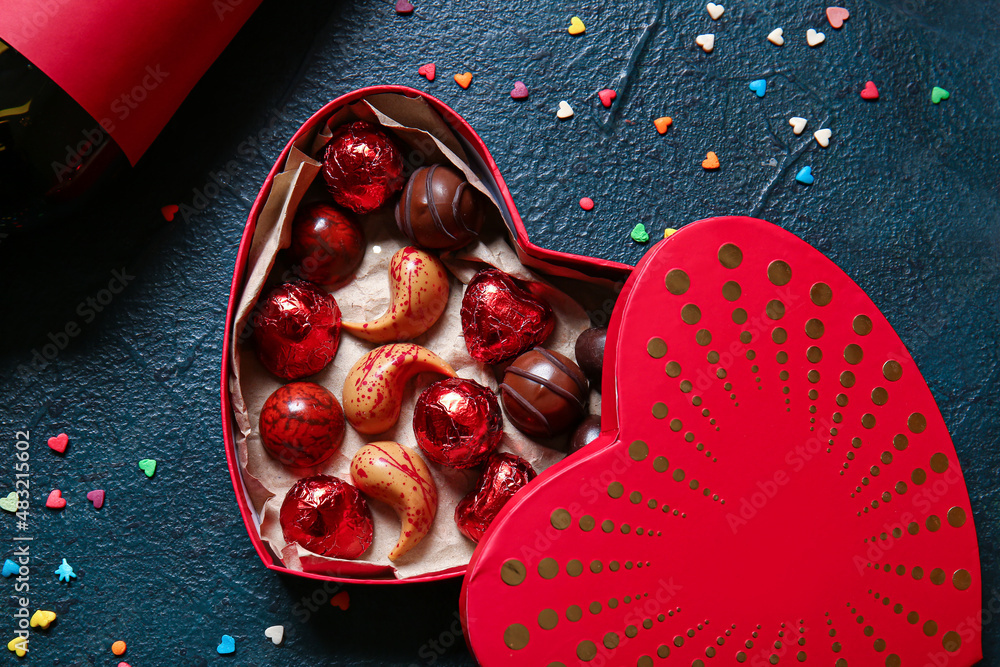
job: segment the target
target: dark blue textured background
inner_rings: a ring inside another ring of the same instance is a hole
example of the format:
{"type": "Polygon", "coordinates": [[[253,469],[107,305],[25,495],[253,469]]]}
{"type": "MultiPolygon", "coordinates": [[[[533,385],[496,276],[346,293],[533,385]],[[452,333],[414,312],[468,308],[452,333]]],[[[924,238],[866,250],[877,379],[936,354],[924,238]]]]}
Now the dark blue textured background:
{"type": "MultiPolygon", "coordinates": [[[[634,223],[644,222],[656,240],[667,227],[718,214],[755,214],[792,231],[830,256],[872,296],[917,359],[951,430],[968,483],[982,552],[985,601],[1000,605],[997,540],[1000,536],[1000,430],[996,397],[1000,215],[997,161],[1000,66],[998,3],[906,0],[849,2],[852,17],[840,32],[826,24],[822,3],[731,1],[721,22],[711,22],[701,2],[506,2],[423,0],[412,17],[398,17],[389,2],[267,1],[200,83],[141,163],[90,208],[66,222],[43,224],[0,240],[0,452],[0,490],[12,489],[14,432],[31,429],[33,477],[31,606],[57,610],[58,626],[32,636],[32,664],[113,665],[111,641],[125,638],[131,665],[465,664],[471,661],[456,631],[458,582],[407,587],[350,587],[351,610],[330,608],[331,588],[271,573],[258,561],[238,517],[223,454],[218,392],[223,323],[235,253],[249,207],[274,159],[298,125],[329,99],[361,86],[394,82],[424,88],[462,113],[490,146],[534,239],[555,249],[635,262],[646,249],[627,238],[634,223]],[[81,329],[53,361],[31,368],[33,354],[72,321],[81,329]],[[117,269],[134,276],[99,314],[84,303],[105,289],[117,269]],[[58,514],[42,508],[48,489],[61,488],[70,505],[58,514]],[[64,458],[50,453],[44,441],[63,430],[72,438],[64,458]],[[261,633],[275,622],[286,625],[286,645],[275,649],[261,633]],[[68,587],[51,574],[64,556],[80,577],[68,587]],[[810,137],[821,122],[835,131],[831,147],[822,151],[810,137]],[[158,209],[174,202],[197,212],[165,223],[158,209]],[[82,496],[96,486],[107,490],[105,509],[95,512],[82,496]],[[694,36],[712,30],[718,38],[713,55],[694,47],[694,36]],[[217,656],[215,647],[224,632],[237,640],[236,657],[217,656]],[[828,42],[815,50],[803,44],[808,26],[825,31],[828,42]],[[877,82],[882,99],[865,103],[857,93],[868,78],[877,82]],[[810,130],[795,138],[786,123],[793,114],[810,118],[810,130]],[[135,464],[145,456],[161,462],[155,478],[147,481],[135,464]],[[526,82],[532,96],[517,104],[507,94],[517,78],[526,82]],[[723,168],[710,174],[699,167],[707,150],[718,152],[723,168]],[[672,115],[675,125],[663,138],[654,133],[651,118],[672,115]],[[809,188],[793,181],[798,168],[811,164],[817,182],[809,188]],[[571,38],[565,29],[574,13],[587,23],[587,35],[571,38]],[[557,122],[553,111],[562,98],[577,110],[573,120],[557,122]],[[620,91],[610,113],[595,98],[604,86],[620,91]],[[415,73],[424,62],[437,62],[438,79],[430,85],[415,73]],[[766,33],[781,25],[788,41],[780,50],[765,41],[766,33]],[[928,98],[934,84],[952,91],[951,99],[935,107],[928,98]],[[746,87],[754,78],[768,79],[767,97],[758,100],[746,87]],[[450,76],[468,70],[476,75],[469,90],[459,89],[450,76]],[[575,204],[585,194],[598,203],[588,214],[575,204]]],[[[1000,620],[983,630],[987,665],[1000,663],[1000,620]]],[[[5,644],[14,622],[4,612],[0,632],[5,644]]],[[[13,517],[0,516],[4,536],[13,535],[13,517]]]]}

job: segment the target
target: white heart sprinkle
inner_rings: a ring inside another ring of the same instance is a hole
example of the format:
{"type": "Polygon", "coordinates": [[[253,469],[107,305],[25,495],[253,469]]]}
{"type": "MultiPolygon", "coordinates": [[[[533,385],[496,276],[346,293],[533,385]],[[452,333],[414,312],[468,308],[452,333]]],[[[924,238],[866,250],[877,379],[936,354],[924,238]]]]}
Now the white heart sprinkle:
{"type": "Polygon", "coordinates": [[[698,36],[696,39],[696,44],[702,48],[707,53],[713,52],[715,41],[715,34],[704,34],[698,36]]]}
{"type": "Polygon", "coordinates": [[[274,645],[279,645],[282,643],[284,634],[284,629],[283,625],[276,625],[267,628],[264,633],[266,637],[270,639],[274,645]]]}
{"type": "Polygon", "coordinates": [[[723,14],[725,10],[724,6],[717,4],[713,3],[709,3],[705,6],[710,16],[714,20],[718,20],[723,14]]]}
{"type": "Polygon", "coordinates": [[[789,123],[792,127],[795,135],[801,135],[805,128],[807,124],[807,119],[800,117],[792,117],[789,121],[789,123]]]}
{"type": "Polygon", "coordinates": [[[819,145],[824,148],[828,147],[832,136],[832,130],[827,128],[819,130],[814,133],[814,137],[819,145]]]}
{"type": "Polygon", "coordinates": [[[825,41],[826,37],[824,33],[815,30],[810,28],[807,32],[807,42],[810,47],[815,47],[821,44],[825,41]]]}
{"type": "Polygon", "coordinates": [[[768,34],[767,39],[772,43],[778,46],[782,46],[785,42],[783,35],[783,28],[776,28],[768,34]]]}
{"type": "Polygon", "coordinates": [[[556,116],[560,119],[567,119],[573,116],[574,112],[571,106],[565,101],[560,101],[556,116]]]}

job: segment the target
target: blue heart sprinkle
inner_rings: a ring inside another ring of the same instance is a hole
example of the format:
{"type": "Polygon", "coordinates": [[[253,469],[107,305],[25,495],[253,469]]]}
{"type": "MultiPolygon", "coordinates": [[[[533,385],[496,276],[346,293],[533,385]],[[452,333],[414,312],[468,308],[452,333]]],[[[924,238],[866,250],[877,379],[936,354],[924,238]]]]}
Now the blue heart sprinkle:
{"type": "Polygon", "coordinates": [[[223,635],[220,643],[217,648],[217,652],[222,655],[231,654],[235,652],[235,641],[233,637],[229,635],[223,635]]]}
{"type": "Polygon", "coordinates": [[[18,573],[19,571],[19,567],[13,560],[7,559],[4,563],[2,570],[2,576],[6,578],[18,573]]]}
{"type": "Polygon", "coordinates": [[[752,81],[749,85],[750,90],[754,91],[759,98],[763,98],[765,96],[767,84],[766,80],[762,79],[752,81]]]}
{"type": "Polygon", "coordinates": [[[799,182],[807,185],[811,185],[814,181],[814,177],[811,172],[811,166],[807,166],[800,169],[795,178],[799,182]]]}

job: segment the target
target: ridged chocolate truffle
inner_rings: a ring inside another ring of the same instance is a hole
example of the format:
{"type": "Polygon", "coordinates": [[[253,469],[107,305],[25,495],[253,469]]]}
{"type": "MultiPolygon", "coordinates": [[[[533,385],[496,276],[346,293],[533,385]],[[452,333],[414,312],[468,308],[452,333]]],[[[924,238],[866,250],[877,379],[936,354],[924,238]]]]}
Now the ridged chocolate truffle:
{"type": "Polygon", "coordinates": [[[460,172],[444,164],[418,168],[410,177],[395,210],[396,221],[400,231],[415,244],[427,249],[452,250],[466,245],[477,236],[483,221],[482,205],[478,191],[468,183],[460,172]]]}
{"type": "Polygon", "coordinates": [[[500,388],[503,406],[510,421],[525,434],[538,437],[551,437],[565,432],[577,423],[587,413],[586,402],[589,390],[586,378],[577,365],[563,355],[540,347],[536,347],[520,356],[507,368],[500,388]]]}

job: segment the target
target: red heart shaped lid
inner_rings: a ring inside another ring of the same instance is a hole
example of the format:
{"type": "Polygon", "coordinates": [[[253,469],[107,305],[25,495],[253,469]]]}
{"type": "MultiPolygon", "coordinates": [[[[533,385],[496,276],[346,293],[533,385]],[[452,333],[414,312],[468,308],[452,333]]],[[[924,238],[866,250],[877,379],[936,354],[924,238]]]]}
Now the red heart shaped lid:
{"type": "Polygon", "coordinates": [[[547,471],[508,504],[476,550],[461,593],[468,645],[483,665],[679,665],[683,666],[809,664],[839,667],[970,665],[981,659],[981,579],[976,535],[964,479],[947,428],[924,379],[894,330],[863,291],[830,260],[795,236],[763,221],[746,218],[719,218],[691,224],[650,250],[624,288],[610,325],[606,352],[601,439],[547,471]]]}

